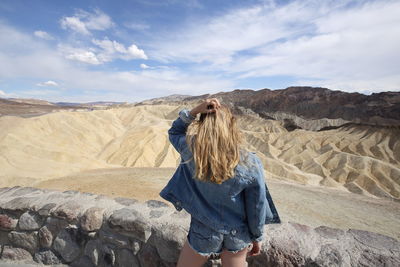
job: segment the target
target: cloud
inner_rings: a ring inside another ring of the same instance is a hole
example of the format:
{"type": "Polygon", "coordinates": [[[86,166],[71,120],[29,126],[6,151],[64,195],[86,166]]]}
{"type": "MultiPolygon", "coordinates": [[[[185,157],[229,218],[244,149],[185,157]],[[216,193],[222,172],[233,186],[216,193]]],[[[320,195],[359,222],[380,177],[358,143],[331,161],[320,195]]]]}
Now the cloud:
{"type": "Polygon", "coordinates": [[[39,86],[44,87],[48,86],[57,87],[58,85],[59,84],[54,81],[48,80],[50,81],[42,82],[35,85],[39,86]]]}
{"type": "Polygon", "coordinates": [[[90,35],[90,33],[85,24],[85,23],[80,20],[80,18],[76,17],[63,17],[60,22],[63,29],[69,29],[75,32],[85,35],[90,35]]]}
{"type": "Polygon", "coordinates": [[[112,41],[105,37],[103,40],[92,39],[92,43],[96,45],[102,49],[98,54],[98,56],[102,62],[106,62],[111,61],[115,58],[119,58],[124,60],[141,59],[148,59],[148,58],[144,51],[140,49],[134,44],[133,44],[126,49],[124,45],[119,43],[116,41],[112,41]]]}
{"type": "Polygon", "coordinates": [[[288,76],[297,81],[307,82],[311,85],[319,86],[324,84],[336,86],[348,91],[361,90],[400,90],[400,55],[397,50],[400,45],[400,1],[319,1],[306,0],[304,1],[294,1],[284,4],[274,1],[233,10],[224,15],[212,18],[203,22],[195,21],[170,37],[166,35],[155,40],[148,52],[151,57],[164,62],[194,64],[200,71],[224,73],[237,80],[265,77],[288,76]]]}
{"type": "Polygon", "coordinates": [[[140,63],[140,68],[144,69],[148,69],[151,68],[147,65],[142,63],[141,65],[140,63]]]}
{"type": "Polygon", "coordinates": [[[115,24],[107,14],[98,9],[97,9],[92,13],[82,10],[78,10],[73,16],[69,17],[63,17],[60,21],[61,27],[64,29],[69,29],[75,32],[85,35],[89,35],[91,34],[90,30],[94,30],[101,31],[108,29],[114,26],[115,24]]]}
{"type": "Polygon", "coordinates": [[[103,61],[99,59],[97,55],[95,53],[95,49],[91,48],[75,48],[65,44],[59,44],[58,47],[58,51],[67,59],[82,62],[88,64],[95,65],[99,65],[103,63],[103,61]]]}
{"type": "Polygon", "coordinates": [[[114,40],[115,41],[109,40],[107,37],[102,40],[92,39],[92,43],[95,47],[76,48],[66,44],[58,44],[58,50],[68,59],[78,61],[89,64],[94,65],[98,65],[113,61],[113,60],[118,59],[126,60],[127,61],[135,59],[148,59],[148,58],[144,51],[133,44],[127,48],[122,44],[114,40]]]}
{"type": "MultiPolygon", "coordinates": [[[[82,64],[76,64],[65,58],[65,52],[69,52],[82,60],[87,60],[82,55],[85,51],[95,53],[89,49],[75,49],[65,45],[59,45],[57,50],[49,44],[41,42],[31,36],[0,22],[0,36],[11,36],[0,43],[0,76],[2,80],[22,80],[30,79],[48,81],[48,77],[52,77],[52,81],[62,82],[64,90],[24,90],[24,97],[34,96],[43,93],[42,98],[51,101],[94,101],[99,100],[122,101],[137,101],[170,94],[180,94],[209,93],[228,89],[233,87],[233,82],[213,75],[187,72],[178,68],[172,69],[149,69],[137,71],[122,71],[106,68],[92,68],[82,64]]],[[[20,95],[22,91],[14,87],[11,92],[20,95]]]]}
{"type": "Polygon", "coordinates": [[[47,40],[52,40],[55,38],[48,33],[44,31],[42,31],[38,30],[40,31],[36,31],[35,30],[34,35],[37,37],[47,40]]]}
{"type": "Polygon", "coordinates": [[[0,96],[6,96],[7,95],[4,91],[0,90],[0,96]]]}

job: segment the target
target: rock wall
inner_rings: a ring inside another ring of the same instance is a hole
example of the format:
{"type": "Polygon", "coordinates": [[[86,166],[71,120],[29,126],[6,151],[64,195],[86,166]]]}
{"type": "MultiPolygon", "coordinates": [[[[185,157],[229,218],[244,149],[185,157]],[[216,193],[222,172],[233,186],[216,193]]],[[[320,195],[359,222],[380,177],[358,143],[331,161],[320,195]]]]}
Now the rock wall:
{"type": "MultiPolygon", "coordinates": [[[[152,200],[142,203],[133,199],[121,198],[114,198],[75,191],[63,191],[45,190],[28,187],[14,187],[10,188],[0,188],[0,262],[11,261],[23,261],[27,263],[38,263],[47,265],[92,266],[175,266],[181,249],[186,238],[191,216],[183,210],[179,212],[163,202],[152,200]]],[[[261,255],[248,258],[249,266],[400,266],[400,242],[396,239],[375,233],[355,229],[343,230],[322,226],[315,228],[292,222],[283,222],[282,224],[265,225],[266,236],[261,255]]],[[[206,266],[220,266],[220,259],[210,259],[206,266]]]]}

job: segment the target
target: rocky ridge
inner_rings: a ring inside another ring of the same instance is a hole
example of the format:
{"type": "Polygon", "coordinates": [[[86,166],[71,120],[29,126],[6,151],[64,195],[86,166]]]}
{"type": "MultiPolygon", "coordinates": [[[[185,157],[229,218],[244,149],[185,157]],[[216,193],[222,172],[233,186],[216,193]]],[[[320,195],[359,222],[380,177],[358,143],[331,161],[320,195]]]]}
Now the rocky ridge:
{"type": "MultiPolygon", "coordinates": [[[[75,191],[57,191],[45,190],[29,187],[14,187],[10,188],[0,188],[0,263],[6,263],[10,261],[51,265],[65,264],[72,266],[175,266],[187,234],[190,217],[184,210],[179,212],[160,201],[150,200],[143,203],[133,199],[108,197],[75,191]]],[[[266,234],[261,255],[248,258],[249,266],[400,266],[400,241],[381,234],[355,229],[344,230],[321,226],[313,228],[306,225],[284,221],[280,224],[266,225],[264,230],[266,234]]],[[[220,260],[216,258],[208,261],[206,266],[220,266],[220,260]]]]}
{"type": "Polygon", "coordinates": [[[329,126],[337,126],[349,122],[361,123],[375,125],[396,126],[400,126],[400,92],[388,92],[374,93],[370,95],[366,95],[358,93],[350,93],[337,90],[331,90],[326,88],[301,86],[296,86],[283,89],[272,90],[270,89],[263,89],[255,91],[247,89],[243,90],[238,89],[230,92],[221,92],[214,94],[209,94],[187,97],[183,95],[179,96],[152,99],[136,104],[175,104],[179,103],[192,104],[205,98],[216,97],[226,104],[230,105],[238,114],[243,114],[243,108],[258,114],[265,119],[283,120],[285,118],[294,120],[300,128],[308,130],[317,130],[329,126]]]}

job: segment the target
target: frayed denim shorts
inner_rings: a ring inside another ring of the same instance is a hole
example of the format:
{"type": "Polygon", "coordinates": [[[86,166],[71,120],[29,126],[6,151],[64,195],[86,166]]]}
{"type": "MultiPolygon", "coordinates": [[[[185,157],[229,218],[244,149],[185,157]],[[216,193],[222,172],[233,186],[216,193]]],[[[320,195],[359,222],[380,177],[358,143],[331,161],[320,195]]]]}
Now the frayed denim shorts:
{"type": "Polygon", "coordinates": [[[227,234],[220,233],[216,231],[199,221],[192,217],[191,218],[190,227],[187,236],[188,242],[190,247],[199,254],[203,256],[210,256],[214,258],[218,258],[224,249],[230,251],[228,252],[236,253],[246,248],[247,248],[249,252],[252,248],[252,243],[249,232],[248,228],[244,229],[233,229],[227,234]]]}

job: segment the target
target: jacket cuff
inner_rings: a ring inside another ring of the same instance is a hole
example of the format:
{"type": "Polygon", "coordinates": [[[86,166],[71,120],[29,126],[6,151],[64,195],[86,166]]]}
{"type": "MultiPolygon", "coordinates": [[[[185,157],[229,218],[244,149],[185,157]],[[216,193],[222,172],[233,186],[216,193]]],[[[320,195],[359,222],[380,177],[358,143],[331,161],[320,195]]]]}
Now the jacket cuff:
{"type": "Polygon", "coordinates": [[[263,235],[261,236],[260,236],[256,238],[252,238],[252,241],[255,242],[259,242],[263,241],[264,237],[263,235]]]}
{"type": "Polygon", "coordinates": [[[195,117],[191,115],[189,110],[187,109],[183,109],[179,112],[179,116],[186,124],[190,124],[193,120],[195,120],[196,117],[195,117]]]}

